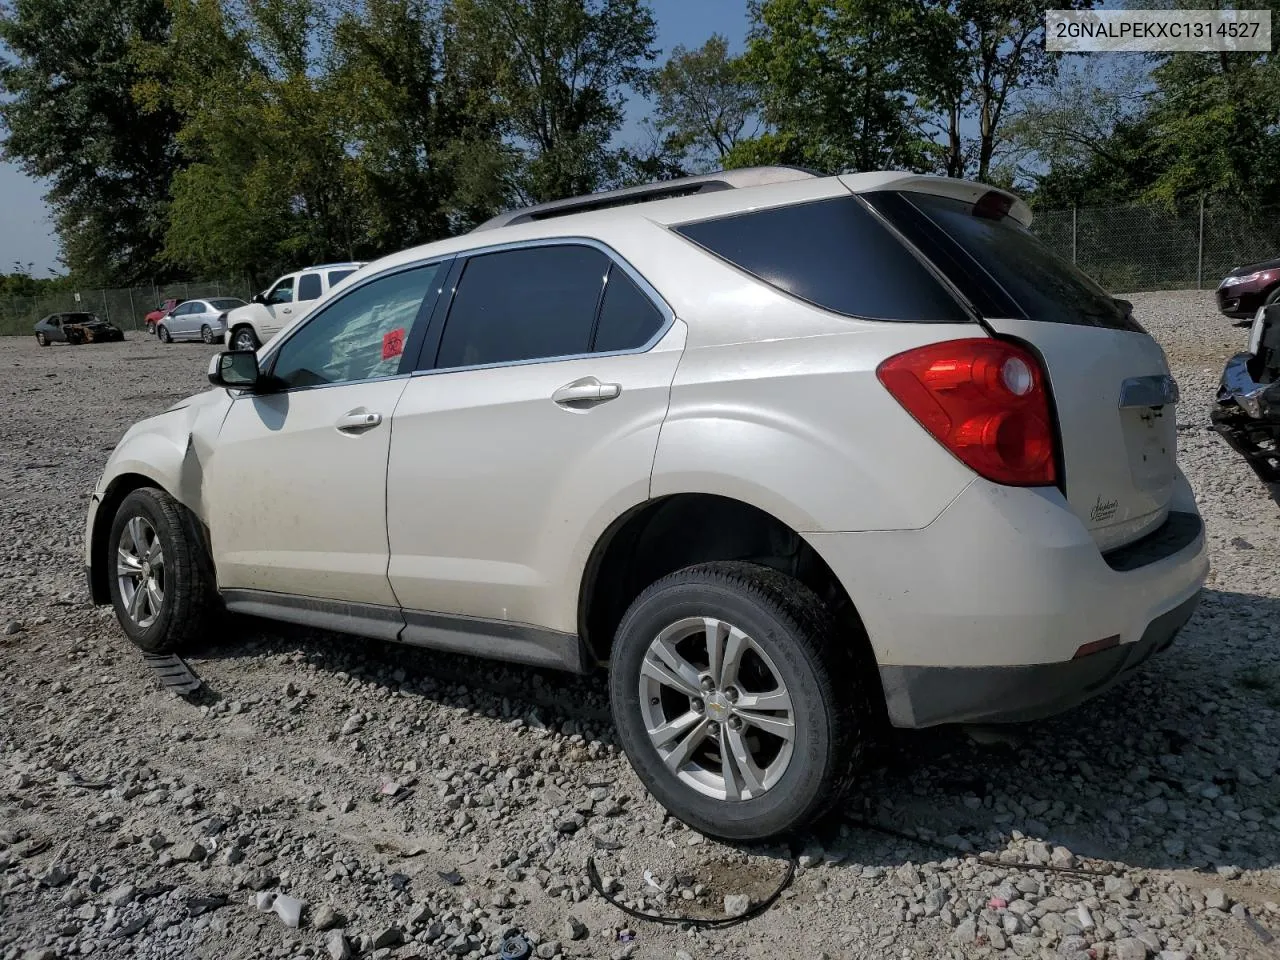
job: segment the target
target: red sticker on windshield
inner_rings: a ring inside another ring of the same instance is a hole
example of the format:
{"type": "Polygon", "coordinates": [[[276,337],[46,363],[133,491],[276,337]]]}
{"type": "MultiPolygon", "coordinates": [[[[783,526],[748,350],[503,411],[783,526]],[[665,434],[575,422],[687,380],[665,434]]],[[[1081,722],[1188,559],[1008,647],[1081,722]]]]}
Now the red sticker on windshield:
{"type": "Polygon", "coordinates": [[[403,354],[405,332],[404,327],[385,333],[382,344],[382,360],[388,360],[403,354]]]}

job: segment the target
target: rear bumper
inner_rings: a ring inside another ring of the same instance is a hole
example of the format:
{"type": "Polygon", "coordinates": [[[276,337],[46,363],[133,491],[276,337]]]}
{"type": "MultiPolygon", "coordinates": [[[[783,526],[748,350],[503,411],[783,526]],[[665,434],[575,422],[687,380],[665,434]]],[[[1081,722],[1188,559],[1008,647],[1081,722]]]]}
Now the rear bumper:
{"type": "Polygon", "coordinates": [[[952,668],[940,667],[882,667],[880,673],[890,715],[896,726],[922,727],[959,722],[1023,722],[1056,715],[1102,693],[1119,683],[1155,654],[1167,649],[1200,601],[1200,591],[1151,622],[1139,640],[1065,662],[1003,667],[952,668]]]}
{"type": "Polygon", "coordinates": [[[1104,556],[1056,488],[1008,488],[977,479],[931,524],[922,530],[809,535],[809,540],[844,585],[859,612],[879,664],[890,718],[896,726],[915,727],[970,720],[1011,720],[1047,716],[1097,694],[1166,644],[1190,614],[1208,573],[1207,542],[1190,487],[1179,474],[1166,524],[1139,542],[1104,556]],[[1082,647],[1102,641],[1117,645],[1076,659],[1082,647]]]}

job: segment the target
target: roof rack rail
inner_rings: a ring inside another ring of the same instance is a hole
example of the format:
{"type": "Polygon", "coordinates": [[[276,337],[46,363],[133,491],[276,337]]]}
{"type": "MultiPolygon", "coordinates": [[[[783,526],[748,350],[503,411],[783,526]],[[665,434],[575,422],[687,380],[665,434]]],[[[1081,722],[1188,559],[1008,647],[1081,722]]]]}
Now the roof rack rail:
{"type": "Polygon", "coordinates": [[[652,183],[543,203],[502,213],[475,227],[474,232],[632,204],[718,191],[814,178],[822,175],[814,171],[790,166],[762,166],[730,170],[652,183]]]}

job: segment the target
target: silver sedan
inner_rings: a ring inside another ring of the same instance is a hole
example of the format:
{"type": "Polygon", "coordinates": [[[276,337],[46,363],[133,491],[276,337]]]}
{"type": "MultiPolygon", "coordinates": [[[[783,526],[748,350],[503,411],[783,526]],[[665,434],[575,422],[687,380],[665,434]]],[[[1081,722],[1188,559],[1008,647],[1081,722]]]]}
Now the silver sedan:
{"type": "Polygon", "coordinates": [[[224,316],[228,311],[245,305],[245,301],[238,298],[221,297],[217,298],[188,300],[175,308],[157,324],[156,334],[164,343],[180,340],[202,340],[206,343],[223,342],[226,332],[224,316]]]}

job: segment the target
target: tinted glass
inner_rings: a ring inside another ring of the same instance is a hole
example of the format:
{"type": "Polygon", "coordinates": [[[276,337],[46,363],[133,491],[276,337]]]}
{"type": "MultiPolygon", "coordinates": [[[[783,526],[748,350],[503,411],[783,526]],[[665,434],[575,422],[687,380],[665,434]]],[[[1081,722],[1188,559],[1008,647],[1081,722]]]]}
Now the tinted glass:
{"type": "Polygon", "coordinates": [[[890,192],[868,198],[905,232],[920,235],[918,243],[934,263],[987,316],[1005,315],[1043,321],[1133,330],[1141,330],[1127,310],[1077,268],[1048,249],[1041,241],[1012,217],[975,216],[972,204],[961,200],[924,194],[890,192]]]}
{"type": "Polygon", "coordinates": [[[609,273],[593,346],[595,353],[637,349],[647,343],[661,328],[664,322],[663,315],[650,299],[622,269],[614,265],[609,273]]]}
{"type": "Polygon", "coordinates": [[[237,298],[221,298],[208,301],[214,310],[221,311],[230,310],[245,305],[244,301],[237,298]]]}
{"type": "Polygon", "coordinates": [[[356,271],[353,269],[330,271],[328,275],[328,281],[331,288],[356,271]]]}
{"type": "Polygon", "coordinates": [[[266,299],[269,304],[276,304],[293,302],[293,288],[295,278],[290,277],[278,282],[266,299]]]}
{"type": "Polygon", "coordinates": [[[676,227],[678,232],[713,253],[771,285],[815,305],[843,315],[873,319],[927,322],[967,322],[970,317],[936,278],[857,198],[850,196],[740,214],[676,227]]]}
{"type": "Polygon", "coordinates": [[[308,301],[317,299],[321,296],[322,290],[320,274],[303,274],[299,279],[297,301],[308,301]]]}
{"type": "Polygon", "coordinates": [[[323,308],[280,348],[276,356],[273,373],[292,387],[340,383],[393,375],[398,372],[403,350],[423,300],[440,266],[429,264],[370,282],[347,293],[323,308]]]}
{"type": "Polygon", "coordinates": [[[588,353],[597,306],[610,262],[600,251],[588,247],[567,245],[525,248],[477,256],[467,260],[440,343],[437,366],[442,368],[514,362],[588,353]]]}

